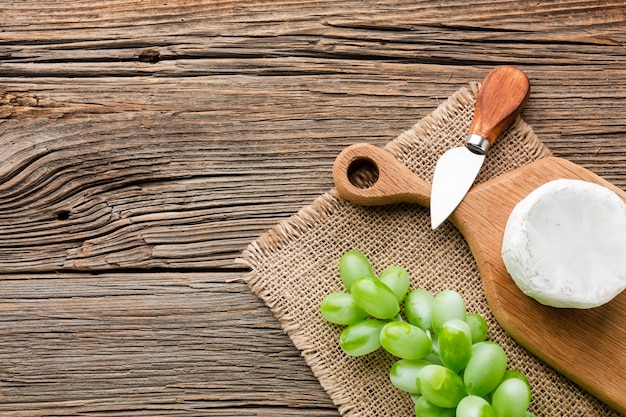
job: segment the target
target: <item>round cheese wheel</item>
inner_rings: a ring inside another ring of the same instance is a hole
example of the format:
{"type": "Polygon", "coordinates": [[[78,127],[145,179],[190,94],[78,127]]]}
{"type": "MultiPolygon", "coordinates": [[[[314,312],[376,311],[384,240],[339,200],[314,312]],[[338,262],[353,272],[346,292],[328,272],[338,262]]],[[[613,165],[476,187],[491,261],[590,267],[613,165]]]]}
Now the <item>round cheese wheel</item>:
{"type": "Polygon", "coordinates": [[[580,308],[592,308],[607,303],[626,288],[626,203],[614,192],[598,184],[577,180],[562,179],[549,182],[535,190],[515,206],[507,222],[503,238],[502,255],[507,270],[517,285],[525,294],[546,305],[557,307],[580,308]]]}

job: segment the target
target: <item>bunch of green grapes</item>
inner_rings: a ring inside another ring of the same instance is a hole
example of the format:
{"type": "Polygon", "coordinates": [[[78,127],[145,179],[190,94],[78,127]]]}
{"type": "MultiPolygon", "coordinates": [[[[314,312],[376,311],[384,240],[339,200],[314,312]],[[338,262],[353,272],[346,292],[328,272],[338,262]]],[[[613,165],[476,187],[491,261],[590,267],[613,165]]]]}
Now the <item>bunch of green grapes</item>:
{"type": "Polygon", "coordinates": [[[507,369],[507,355],[499,344],[486,340],[488,325],[481,315],[467,313],[463,298],[455,291],[445,290],[434,295],[423,289],[409,291],[410,279],[406,269],[396,266],[389,266],[377,278],[368,259],[359,251],[349,251],[342,256],[339,263],[339,274],[347,291],[328,294],[323,300],[320,307],[322,316],[331,323],[346,326],[340,335],[339,343],[343,351],[350,356],[366,355],[382,348],[399,359],[390,368],[390,380],[395,387],[410,394],[414,402],[416,417],[530,417],[534,415],[528,411],[531,400],[530,383],[521,372],[507,369]]]}

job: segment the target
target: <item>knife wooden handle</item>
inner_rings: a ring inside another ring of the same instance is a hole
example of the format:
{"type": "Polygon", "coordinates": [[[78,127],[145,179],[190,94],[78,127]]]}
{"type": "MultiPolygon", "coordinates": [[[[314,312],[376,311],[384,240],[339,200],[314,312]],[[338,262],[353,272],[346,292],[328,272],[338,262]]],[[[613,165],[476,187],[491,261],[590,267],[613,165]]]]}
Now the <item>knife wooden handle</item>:
{"type": "Polygon", "coordinates": [[[530,91],[530,85],[527,75],[515,66],[505,65],[496,67],[485,78],[478,93],[474,116],[468,133],[478,135],[488,140],[489,144],[493,144],[503,131],[513,124],[523,109],[529,97],[530,91]]]}
{"type": "Polygon", "coordinates": [[[349,146],[342,151],[335,160],[333,167],[333,177],[336,188],[340,196],[356,204],[368,206],[401,203],[415,203],[428,208],[430,204],[431,185],[420,178],[390,153],[380,148],[370,144],[361,143],[349,146]]]}

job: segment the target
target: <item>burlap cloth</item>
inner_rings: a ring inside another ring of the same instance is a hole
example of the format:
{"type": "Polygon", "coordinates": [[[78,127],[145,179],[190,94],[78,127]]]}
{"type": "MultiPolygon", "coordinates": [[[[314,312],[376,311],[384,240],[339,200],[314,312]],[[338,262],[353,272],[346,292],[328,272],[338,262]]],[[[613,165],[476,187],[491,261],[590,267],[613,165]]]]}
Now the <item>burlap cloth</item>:
{"type": "MultiPolygon", "coordinates": [[[[409,270],[413,288],[422,287],[434,293],[444,289],[455,289],[465,298],[469,312],[482,314],[490,326],[488,338],[500,342],[509,356],[509,368],[523,371],[531,382],[533,391],[531,410],[538,416],[620,416],[599,401],[559,374],[520,346],[501,329],[488,308],[477,267],[469,248],[461,234],[447,222],[435,231],[431,230],[427,208],[407,204],[379,207],[360,207],[341,199],[331,190],[290,218],[263,234],[244,251],[241,261],[252,269],[245,279],[250,287],[271,309],[343,416],[397,417],[414,415],[410,396],[392,387],[388,375],[393,358],[382,350],[363,357],[351,358],[341,351],[338,340],[342,327],[327,323],[319,314],[320,301],[329,293],[343,290],[338,274],[338,260],[343,253],[352,249],[361,250],[370,260],[377,274],[393,263],[409,270]]],[[[472,118],[479,83],[473,83],[454,94],[429,115],[384,147],[423,179],[431,182],[436,161],[445,150],[463,144],[472,118]]],[[[528,125],[520,119],[492,147],[477,181],[481,182],[550,154],[528,125]]]]}

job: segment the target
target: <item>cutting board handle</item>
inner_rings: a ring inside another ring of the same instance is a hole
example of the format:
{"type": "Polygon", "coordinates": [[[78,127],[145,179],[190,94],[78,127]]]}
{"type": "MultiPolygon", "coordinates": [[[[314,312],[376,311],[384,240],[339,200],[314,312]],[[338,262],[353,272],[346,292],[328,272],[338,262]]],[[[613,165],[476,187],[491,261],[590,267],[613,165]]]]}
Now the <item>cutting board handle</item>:
{"type": "Polygon", "coordinates": [[[420,178],[388,152],[371,144],[361,143],[346,147],[337,157],[333,166],[333,177],[335,185],[340,196],[359,205],[370,206],[400,203],[414,203],[426,207],[430,206],[431,185],[420,178]]]}
{"type": "Polygon", "coordinates": [[[478,92],[474,116],[469,130],[470,134],[478,135],[486,139],[492,145],[506,128],[512,124],[522,111],[529,97],[530,91],[530,84],[527,75],[516,67],[508,65],[495,67],[484,79],[478,92]]]}

